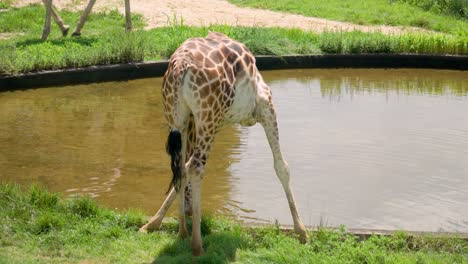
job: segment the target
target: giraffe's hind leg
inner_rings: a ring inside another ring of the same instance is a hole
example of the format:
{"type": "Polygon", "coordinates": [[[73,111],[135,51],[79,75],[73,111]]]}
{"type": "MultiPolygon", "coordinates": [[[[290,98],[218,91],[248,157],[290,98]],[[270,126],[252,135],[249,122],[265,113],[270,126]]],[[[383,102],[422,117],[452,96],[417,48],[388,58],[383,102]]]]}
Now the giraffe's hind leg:
{"type": "MultiPolygon", "coordinates": [[[[185,165],[186,155],[186,149],[187,145],[186,143],[182,145],[182,157],[180,166],[183,168],[182,177],[180,181],[180,188],[177,192],[177,196],[179,200],[179,234],[178,232],[179,237],[183,239],[189,236],[187,228],[185,210],[185,192],[188,180],[187,171],[185,165]]],[[[187,142],[187,129],[184,129],[182,136],[182,142],[187,142]]]]}
{"type": "Polygon", "coordinates": [[[308,236],[305,227],[300,218],[297,209],[292,189],[290,185],[290,175],[288,165],[282,155],[279,142],[279,136],[277,124],[277,120],[275,110],[271,101],[265,101],[260,105],[261,119],[259,120],[265,131],[274,159],[274,166],[277,176],[279,179],[285,192],[293,219],[295,232],[298,234],[302,243],[306,243],[308,240],[308,236]]]}
{"type": "Polygon", "coordinates": [[[201,186],[205,171],[205,165],[208,158],[215,135],[215,127],[217,123],[217,119],[213,118],[213,113],[209,111],[204,113],[206,115],[210,115],[211,120],[215,121],[212,123],[204,123],[201,117],[196,117],[195,125],[196,137],[195,144],[192,155],[186,165],[186,170],[191,180],[192,194],[192,237],[191,246],[193,255],[198,256],[204,254],[201,235],[201,186]]]}
{"type": "Polygon", "coordinates": [[[160,226],[165,215],[173,202],[176,198],[176,190],[172,187],[163,204],[156,214],[148,221],[148,223],[143,226],[139,229],[139,232],[144,233],[150,232],[153,231],[158,230],[160,226]]]}
{"type": "MultiPolygon", "coordinates": [[[[186,162],[187,164],[189,158],[192,156],[196,142],[196,135],[195,124],[193,115],[190,115],[187,126],[187,139],[186,152],[185,150],[186,156],[186,162]]],[[[192,186],[190,178],[187,182],[184,192],[185,192],[185,202],[184,200],[185,212],[186,216],[191,216],[193,211],[192,200],[192,186]]]]}
{"type": "MultiPolygon", "coordinates": [[[[139,232],[145,233],[149,231],[153,231],[158,230],[160,226],[164,217],[168,210],[171,205],[176,198],[180,199],[180,195],[176,195],[176,191],[173,186],[170,191],[162,205],[156,214],[149,220],[147,224],[140,228],[139,232]]],[[[190,115],[187,125],[187,134],[185,151],[185,155],[186,159],[190,158],[193,152],[193,148],[195,145],[196,134],[194,120],[192,115],[190,115]]],[[[188,180],[184,189],[184,218],[192,215],[192,193],[191,184],[190,180],[188,180]]],[[[188,232],[182,231],[180,235],[184,237],[188,236],[188,232]]],[[[179,207],[179,212],[183,212],[182,211],[179,207]]],[[[182,226],[182,230],[184,229],[182,226]]]]}
{"type": "Polygon", "coordinates": [[[189,175],[187,175],[186,164],[187,157],[186,155],[187,149],[188,125],[191,113],[190,110],[183,100],[179,100],[172,112],[173,114],[167,119],[173,121],[166,146],[166,151],[171,157],[171,169],[173,173],[173,176],[171,184],[176,190],[176,195],[179,200],[179,238],[185,238],[189,236],[187,229],[185,213],[185,190],[189,175]]]}

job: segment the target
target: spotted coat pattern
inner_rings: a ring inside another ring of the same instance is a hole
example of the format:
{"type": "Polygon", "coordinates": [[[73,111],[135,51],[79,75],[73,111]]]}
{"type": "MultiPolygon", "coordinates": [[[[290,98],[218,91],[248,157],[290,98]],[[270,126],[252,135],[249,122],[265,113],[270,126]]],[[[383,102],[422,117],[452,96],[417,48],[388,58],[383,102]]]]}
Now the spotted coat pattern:
{"type": "Polygon", "coordinates": [[[284,188],[288,200],[296,230],[300,234],[302,241],[307,238],[304,226],[299,217],[289,183],[289,172],[287,164],[283,158],[280,149],[276,115],[270,89],[263,79],[255,64],[255,58],[246,46],[220,33],[210,32],[206,38],[192,38],[187,40],[174,52],[169,61],[168,69],[164,76],[162,91],[165,117],[170,128],[179,130],[182,134],[182,152],[185,168],[181,189],[179,196],[180,207],[179,214],[180,235],[186,238],[185,213],[193,213],[192,250],[196,256],[203,252],[199,230],[200,204],[200,184],[204,174],[204,169],[216,132],[225,125],[235,123],[248,126],[259,123],[264,127],[274,158],[276,172],[284,188]]]}

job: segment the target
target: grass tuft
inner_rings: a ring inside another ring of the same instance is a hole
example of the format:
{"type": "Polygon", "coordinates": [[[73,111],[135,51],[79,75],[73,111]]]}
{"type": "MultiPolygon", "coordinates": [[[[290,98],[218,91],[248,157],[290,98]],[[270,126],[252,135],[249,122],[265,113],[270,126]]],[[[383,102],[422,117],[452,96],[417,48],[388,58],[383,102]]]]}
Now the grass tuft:
{"type": "Polygon", "coordinates": [[[33,221],[33,222],[31,226],[31,232],[34,234],[39,235],[37,234],[47,233],[53,230],[58,230],[64,226],[64,220],[61,216],[51,212],[46,211],[42,213],[33,221]]]}
{"type": "Polygon", "coordinates": [[[96,202],[89,197],[86,196],[71,200],[69,207],[70,212],[82,218],[89,218],[98,216],[99,211],[100,211],[98,206],[97,206],[96,202]]]}
{"type": "Polygon", "coordinates": [[[59,197],[56,193],[52,193],[46,192],[43,188],[36,185],[33,185],[30,189],[29,191],[30,195],[30,203],[34,206],[40,208],[53,208],[57,205],[59,197]]]}
{"type": "Polygon", "coordinates": [[[11,8],[12,0],[1,0],[0,3],[0,10],[3,9],[8,9],[10,6],[11,8]]]}
{"type": "Polygon", "coordinates": [[[418,34],[388,35],[381,33],[364,33],[357,30],[352,32],[326,32],[319,35],[318,46],[324,53],[335,54],[359,54],[382,53],[386,54],[391,53],[433,54],[453,54],[468,55],[468,38],[458,37],[448,35],[436,34],[438,35],[418,34]]]}
{"type": "Polygon", "coordinates": [[[137,230],[146,223],[147,218],[143,211],[136,209],[129,209],[120,219],[121,225],[129,229],[137,230]]]}

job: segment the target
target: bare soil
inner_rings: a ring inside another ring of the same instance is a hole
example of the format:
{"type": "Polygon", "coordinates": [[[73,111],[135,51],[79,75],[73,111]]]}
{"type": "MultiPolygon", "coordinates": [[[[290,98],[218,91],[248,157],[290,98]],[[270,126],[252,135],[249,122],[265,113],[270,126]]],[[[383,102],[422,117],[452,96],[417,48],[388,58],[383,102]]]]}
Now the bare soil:
{"type": "Polygon", "coordinates": [[[4,40],[20,35],[25,35],[22,33],[13,33],[4,32],[0,33],[0,40],[4,40]]]}
{"type": "MultiPolygon", "coordinates": [[[[339,22],[325,19],[265,10],[238,7],[224,0],[199,0],[195,1],[185,0],[161,0],[157,1],[137,0],[131,0],[131,11],[142,14],[145,18],[148,24],[147,29],[165,26],[172,22],[183,20],[184,25],[198,26],[203,25],[207,26],[211,24],[224,24],[236,26],[274,27],[293,28],[297,28],[309,31],[319,32],[326,31],[347,31],[358,30],[366,32],[372,32],[379,31],[388,34],[398,34],[410,31],[425,31],[419,28],[409,27],[381,26],[366,26],[343,22],[339,22]]],[[[94,8],[95,12],[117,8],[120,12],[124,13],[124,0],[97,0],[94,8]]],[[[53,0],[54,5],[60,9],[83,10],[88,1],[80,0],[53,0]]],[[[35,0],[16,0],[16,6],[22,6],[31,3],[42,3],[41,1],[35,0]]]]}

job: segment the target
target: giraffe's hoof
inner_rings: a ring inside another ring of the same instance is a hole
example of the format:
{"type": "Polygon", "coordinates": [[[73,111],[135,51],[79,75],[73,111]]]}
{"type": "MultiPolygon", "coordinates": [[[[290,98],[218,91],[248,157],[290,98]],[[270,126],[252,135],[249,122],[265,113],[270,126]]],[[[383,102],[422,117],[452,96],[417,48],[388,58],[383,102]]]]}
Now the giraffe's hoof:
{"type": "Polygon", "coordinates": [[[300,226],[295,228],[295,233],[299,236],[299,240],[302,244],[306,244],[309,240],[309,237],[307,232],[304,226],[302,225],[300,226]]]}
{"type": "Polygon", "coordinates": [[[145,234],[149,232],[148,231],[146,227],[147,226],[144,226],[140,228],[138,232],[141,233],[145,234]]]}
{"type": "Polygon", "coordinates": [[[41,41],[46,41],[50,33],[50,30],[44,30],[41,38],[41,41]]]}
{"type": "Polygon", "coordinates": [[[74,32],[74,34],[73,32],[71,36],[73,37],[77,37],[81,36],[81,33],[79,32],[74,32]]]}
{"type": "Polygon", "coordinates": [[[70,28],[68,25],[64,25],[64,27],[62,31],[62,36],[65,37],[67,36],[70,28]]]}
{"type": "Polygon", "coordinates": [[[309,235],[307,234],[307,230],[306,230],[304,225],[301,223],[302,224],[295,225],[294,227],[294,231],[299,237],[299,241],[303,244],[307,244],[305,243],[309,242],[309,235]]]}
{"type": "Polygon", "coordinates": [[[309,237],[307,233],[305,232],[304,234],[300,234],[299,237],[299,241],[303,244],[304,244],[308,243],[309,239],[309,237]]]}

